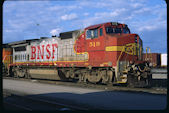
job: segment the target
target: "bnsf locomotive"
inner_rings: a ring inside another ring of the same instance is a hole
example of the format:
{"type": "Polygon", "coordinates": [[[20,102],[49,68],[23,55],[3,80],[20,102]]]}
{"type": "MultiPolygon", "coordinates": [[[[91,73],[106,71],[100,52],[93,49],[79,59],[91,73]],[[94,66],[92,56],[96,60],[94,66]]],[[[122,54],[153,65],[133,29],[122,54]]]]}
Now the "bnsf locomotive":
{"type": "MultiPolygon", "coordinates": [[[[143,53],[142,45],[142,41],[140,37],[136,34],[131,34],[129,29],[127,25],[114,22],[108,22],[103,24],[93,25],[88,27],[82,30],[77,30],[68,32],[60,33],[59,37],[53,36],[51,38],[47,38],[43,37],[39,39],[27,40],[17,42],[9,43],[11,51],[11,55],[6,55],[12,57],[12,61],[6,66],[8,71],[8,75],[15,77],[36,78],[43,79],[62,80],[71,81],[86,82],[108,84],[126,83],[130,86],[145,86],[150,85],[151,77],[150,68],[148,62],[142,61],[142,51],[143,53]]],[[[7,56],[4,56],[4,62],[5,58],[7,56]]]]}

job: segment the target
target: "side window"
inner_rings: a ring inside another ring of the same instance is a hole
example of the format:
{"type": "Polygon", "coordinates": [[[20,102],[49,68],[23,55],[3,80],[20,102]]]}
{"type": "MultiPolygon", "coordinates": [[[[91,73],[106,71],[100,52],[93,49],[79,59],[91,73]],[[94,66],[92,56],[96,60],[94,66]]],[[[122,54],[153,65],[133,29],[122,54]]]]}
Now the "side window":
{"type": "Polygon", "coordinates": [[[100,28],[100,36],[104,35],[103,34],[103,30],[104,29],[100,28]]]}
{"type": "Polygon", "coordinates": [[[86,34],[87,32],[87,38],[91,38],[91,30],[87,30],[86,34]]]}
{"type": "Polygon", "coordinates": [[[86,37],[87,39],[92,38],[97,38],[98,36],[98,29],[93,29],[91,30],[87,30],[86,35],[86,37]]]}
{"type": "Polygon", "coordinates": [[[97,38],[98,36],[98,29],[93,30],[94,32],[94,37],[92,38],[97,38]]]}

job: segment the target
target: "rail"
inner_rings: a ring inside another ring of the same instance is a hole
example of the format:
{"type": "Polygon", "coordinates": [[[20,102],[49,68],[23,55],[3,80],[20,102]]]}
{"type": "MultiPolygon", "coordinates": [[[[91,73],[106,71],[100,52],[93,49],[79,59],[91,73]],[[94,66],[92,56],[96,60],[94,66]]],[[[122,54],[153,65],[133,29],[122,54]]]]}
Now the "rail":
{"type": "Polygon", "coordinates": [[[152,74],[167,74],[167,68],[152,68],[151,71],[152,74]]]}

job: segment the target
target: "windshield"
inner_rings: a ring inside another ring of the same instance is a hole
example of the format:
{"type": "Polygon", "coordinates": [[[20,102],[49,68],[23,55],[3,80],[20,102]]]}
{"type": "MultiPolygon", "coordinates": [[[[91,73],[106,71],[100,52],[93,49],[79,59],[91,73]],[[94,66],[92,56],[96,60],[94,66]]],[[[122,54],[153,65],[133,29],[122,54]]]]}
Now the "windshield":
{"type": "Polygon", "coordinates": [[[122,32],[121,28],[118,28],[106,27],[106,32],[107,34],[116,33],[121,33],[122,32]]]}
{"type": "Polygon", "coordinates": [[[122,33],[122,32],[121,28],[115,28],[115,33],[122,33]]]}
{"type": "Polygon", "coordinates": [[[106,32],[107,34],[116,33],[122,33],[129,34],[130,33],[129,29],[125,27],[126,28],[120,29],[122,28],[118,28],[106,27],[106,32]]]}
{"type": "Polygon", "coordinates": [[[114,28],[110,27],[106,27],[106,33],[109,33],[107,34],[111,33],[115,33],[115,32],[114,28]]]}
{"type": "Polygon", "coordinates": [[[128,28],[123,28],[123,33],[127,34],[131,33],[130,32],[128,28]]]}

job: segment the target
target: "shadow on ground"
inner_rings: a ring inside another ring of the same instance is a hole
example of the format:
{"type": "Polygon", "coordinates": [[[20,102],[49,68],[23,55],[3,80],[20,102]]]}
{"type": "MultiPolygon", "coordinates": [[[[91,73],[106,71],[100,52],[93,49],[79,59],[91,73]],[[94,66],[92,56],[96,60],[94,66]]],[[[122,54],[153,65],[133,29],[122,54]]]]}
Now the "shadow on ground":
{"type": "Polygon", "coordinates": [[[166,88],[167,86],[167,79],[153,79],[152,82],[152,87],[159,87],[166,88]]]}
{"type": "Polygon", "coordinates": [[[28,95],[28,97],[33,97],[39,99],[43,99],[55,102],[64,103],[62,104],[67,104],[75,106],[80,106],[85,107],[90,109],[105,110],[162,110],[166,109],[167,101],[167,97],[166,95],[158,94],[153,94],[141,92],[137,93],[131,92],[113,91],[100,91],[102,92],[85,93],[81,94],[64,92],[56,93],[37,94],[35,95],[28,95]]]}

